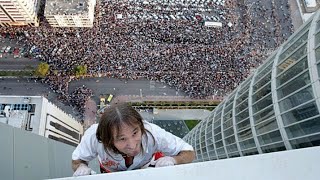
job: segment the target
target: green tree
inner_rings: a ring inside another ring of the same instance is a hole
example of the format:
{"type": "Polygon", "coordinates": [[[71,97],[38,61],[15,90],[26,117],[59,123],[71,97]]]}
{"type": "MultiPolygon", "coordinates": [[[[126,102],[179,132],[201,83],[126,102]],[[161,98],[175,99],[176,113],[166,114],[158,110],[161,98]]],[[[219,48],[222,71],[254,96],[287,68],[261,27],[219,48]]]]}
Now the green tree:
{"type": "Polygon", "coordinates": [[[46,76],[48,74],[50,66],[49,68],[49,65],[46,63],[43,62],[39,64],[35,71],[35,75],[42,78],[46,76]]]}
{"type": "Polygon", "coordinates": [[[75,74],[77,77],[80,76],[87,74],[87,66],[85,65],[80,65],[76,66],[74,70],[75,72],[75,74]]]}
{"type": "Polygon", "coordinates": [[[185,124],[186,124],[189,130],[191,130],[201,121],[197,120],[185,120],[185,124]]]}

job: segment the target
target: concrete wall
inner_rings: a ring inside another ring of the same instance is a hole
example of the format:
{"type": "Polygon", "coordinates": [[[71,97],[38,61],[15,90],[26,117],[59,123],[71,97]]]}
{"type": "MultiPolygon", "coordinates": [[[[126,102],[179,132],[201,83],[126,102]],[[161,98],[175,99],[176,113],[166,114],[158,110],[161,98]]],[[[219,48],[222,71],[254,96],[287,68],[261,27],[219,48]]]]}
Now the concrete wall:
{"type": "Polygon", "coordinates": [[[93,175],[79,177],[61,178],[65,180],[103,180],[107,179],[118,180],[128,180],[126,179],[135,180],[318,180],[319,178],[320,147],[309,148],[265,154],[236,158],[213,161],[202,162],[176,166],[150,169],[130,171],[116,173],[93,175]]]}
{"type": "MultiPolygon", "coordinates": [[[[18,129],[3,123],[0,123],[0,142],[1,146],[0,161],[1,162],[0,169],[0,179],[9,180],[35,180],[66,177],[72,176],[73,172],[71,168],[71,155],[74,149],[74,147],[55,141],[46,138],[23,130],[18,129]]],[[[98,166],[97,160],[92,163],[95,166],[91,167],[98,173],[98,166]]]]}

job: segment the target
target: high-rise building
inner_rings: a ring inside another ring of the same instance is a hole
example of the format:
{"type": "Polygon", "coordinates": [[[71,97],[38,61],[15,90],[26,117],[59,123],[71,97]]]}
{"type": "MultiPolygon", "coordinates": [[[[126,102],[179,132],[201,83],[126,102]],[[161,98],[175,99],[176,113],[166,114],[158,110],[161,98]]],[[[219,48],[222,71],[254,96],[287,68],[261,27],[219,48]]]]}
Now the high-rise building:
{"type": "Polygon", "coordinates": [[[0,3],[0,26],[23,26],[27,25],[32,26],[38,26],[39,24],[37,14],[39,6],[39,0],[1,0],[0,3]]]}
{"type": "Polygon", "coordinates": [[[38,135],[42,136],[73,146],[77,146],[79,143],[83,134],[83,126],[71,116],[67,114],[59,108],[50,102],[45,98],[41,96],[0,96],[0,123],[4,123],[23,130],[31,132],[38,135]]]}
{"type": "Polygon", "coordinates": [[[93,26],[94,16],[94,9],[96,4],[96,0],[47,0],[44,15],[51,26],[56,27],[91,27],[93,26]]]}
{"type": "Polygon", "coordinates": [[[195,148],[197,156],[197,161],[205,161],[228,158],[295,149],[320,145],[320,81],[320,11],[319,11],[311,18],[269,57],[265,61],[261,66],[236,89],[218,106],[212,112],[208,117],[204,119],[191,131],[183,138],[195,148]]]}

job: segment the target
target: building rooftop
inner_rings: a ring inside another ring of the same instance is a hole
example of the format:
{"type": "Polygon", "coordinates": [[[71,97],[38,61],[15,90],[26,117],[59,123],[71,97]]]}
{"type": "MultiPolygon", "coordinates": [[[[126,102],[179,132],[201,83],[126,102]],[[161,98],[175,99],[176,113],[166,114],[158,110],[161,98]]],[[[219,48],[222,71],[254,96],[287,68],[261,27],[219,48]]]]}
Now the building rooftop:
{"type": "Polygon", "coordinates": [[[88,12],[89,0],[47,0],[46,5],[45,11],[45,15],[68,15],[83,14],[87,12],[88,12]]]}

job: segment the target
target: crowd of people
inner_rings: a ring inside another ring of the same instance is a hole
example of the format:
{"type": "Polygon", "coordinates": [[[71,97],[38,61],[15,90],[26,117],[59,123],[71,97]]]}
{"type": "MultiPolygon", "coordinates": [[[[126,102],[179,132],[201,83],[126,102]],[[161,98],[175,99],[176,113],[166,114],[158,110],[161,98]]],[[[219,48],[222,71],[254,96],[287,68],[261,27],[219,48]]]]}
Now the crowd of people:
{"type": "MultiPolygon", "coordinates": [[[[88,90],[78,91],[70,97],[68,93],[68,84],[74,77],[74,68],[78,65],[87,65],[87,76],[110,77],[128,79],[146,78],[150,80],[161,81],[185,93],[192,98],[209,98],[213,95],[224,95],[232,90],[250,74],[251,70],[261,64],[268,54],[266,50],[275,48],[285,40],[293,31],[287,0],[280,0],[281,8],[272,1],[270,6],[266,6],[262,0],[255,1],[255,5],[242,4],[243,2],[231,0],[219,1],[215,0],[197,1],[176,1],[168,3],[159,0],[148,2],[135,0],[129,1],[116,1],[103,0],[97,2],[94,26],[90,28],[53,28],[43,22],[40,27],[36,28],[27,27],[23,28],[8,28],[4,30],[17,32],[28,31],[28,38],[22,41],[40,49],[41,60],[47,62],[51,67],[51,72],[44,82],[48,83],[52,89],[62,94],[69,99],[73,99],[75,95],[85,91],[88,96],[92,93],[88,90]],[[213,19],[222,23],[222,27],[206,27],[203,22],[213,19]],[[284,26],[284,21],[289,24],[284,26]],[[271,12],[272,16],[266,15],[271,12]]],[[[78,100],[80,104],[87,99],[84,95],[78,100]]]]}

